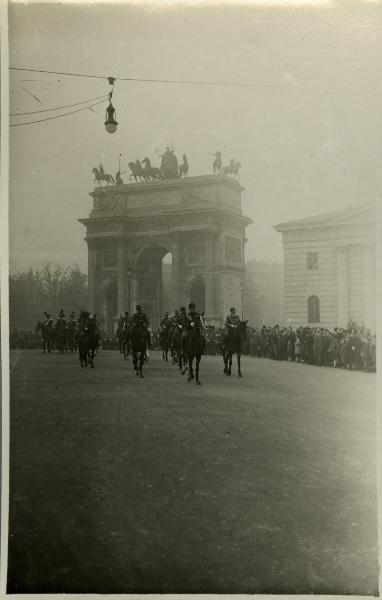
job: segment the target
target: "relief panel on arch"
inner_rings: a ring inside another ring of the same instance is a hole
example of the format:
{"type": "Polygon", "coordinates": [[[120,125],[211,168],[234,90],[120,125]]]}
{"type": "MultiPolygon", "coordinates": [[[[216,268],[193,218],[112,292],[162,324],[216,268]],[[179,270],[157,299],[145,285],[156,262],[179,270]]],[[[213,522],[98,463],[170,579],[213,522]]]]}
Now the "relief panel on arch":
{"type": "Polygon", "coordinates": [[[242,266],[242,243],[241,239],[229,236],[225,236],[225,256],[226,264],[236,266],[242,266]]]}
{"type": "Polygon", "coordinates": [[[203,241],[198,243],[192,244],[187,247],[187,264],[192,265],[203,265],[205,261],[205,247],[203,241]]]}

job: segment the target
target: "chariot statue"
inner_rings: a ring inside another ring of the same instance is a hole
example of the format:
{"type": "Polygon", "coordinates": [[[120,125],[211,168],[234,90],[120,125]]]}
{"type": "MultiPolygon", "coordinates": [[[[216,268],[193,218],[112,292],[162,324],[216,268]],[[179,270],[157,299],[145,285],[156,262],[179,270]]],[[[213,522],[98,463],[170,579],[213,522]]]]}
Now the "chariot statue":
{"type": "Polygon", "coordinates": [[[173,148],[167,147],[165,152],[161,155],[159,155],[161,158],[161,172],[164,178],[175,178],[179,176],[179,167],[177,158],[174,152],[173,148]]]}

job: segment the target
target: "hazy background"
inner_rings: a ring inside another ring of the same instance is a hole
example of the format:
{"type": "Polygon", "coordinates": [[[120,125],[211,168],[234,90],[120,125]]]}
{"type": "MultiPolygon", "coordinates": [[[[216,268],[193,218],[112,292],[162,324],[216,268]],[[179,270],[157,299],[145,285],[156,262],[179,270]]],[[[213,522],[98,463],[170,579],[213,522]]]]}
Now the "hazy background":
{"type": "MultiPolygon", "coordinates": [[[[210,173],[213,158],[207,154],[221,149],[225,165],[232,156],[242,162],[243,211],[255,221],[248,229],[247,259],[282,261],[281,236],[273,230],[272,224],[332,210],[378,197],[381,179],[381,3],[347,0],[304,5],[270,6],[267,2],[250,6],[196,6],[161,9],[130,5],[84,6],[40,4],[10,4],[9,11],[10,66],[117,76],[114,98],[119,128],[114,136],[104,132],[104,105],[60,119],[10,129],[10,216],[11,272],[39,266],[47,261],[64,267],[75,263],[86,270],[85,229],[76,220],[87,215],[91,207],[92,167],[103,162],[106,171],[116,174],[120,152],[124,171],[128,161],[149,155],[156,166],[159,162],[154,149],[162,151],[172,140],[178,157],[187,152],[191,176],[210,173]],[[132,77],[254,83],[256,88],[238,88],[118,81],[118,77],[132,77]]],[[[74,103],[108,93],[108,81],[10,71],[11,114],[74,103]]],[[[23,117],[11,117],[11,124],[54,115],[45,113],[23,117]]]]}

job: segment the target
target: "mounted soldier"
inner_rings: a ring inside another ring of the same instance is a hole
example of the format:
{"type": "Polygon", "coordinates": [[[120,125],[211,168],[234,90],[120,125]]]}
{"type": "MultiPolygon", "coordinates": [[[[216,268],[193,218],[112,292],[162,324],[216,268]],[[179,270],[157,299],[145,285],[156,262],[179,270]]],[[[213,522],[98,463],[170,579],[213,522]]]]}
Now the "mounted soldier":
{"type": "Polygon", "coordinates": [[[161,320],[160,325],[159,337],[159,341],[162,351],[162,357],[167,363],[168,359],[169,341],[169,336],[171,324],[171,320],[169,318],[168,312],[165,312],[164,316],[161,320]]]}
{"type": "Polygon", "coordinates": [[[226,317],[225,326],[228,333],[230,330],[230,328],[237,327],[241,322],[241,321],[239,317],[236,313],[236,311],[235,307],[231,307],[230,310],[230,314],[226,317]]]}
{"type": "Polygon", "coordinates": [[[221,343],[221,347],[224,365],[224,373],[231,376],[232,358],[233,354],[237,355],[238,376],[242,378],[241,367],[241,356],[243,344],[247,337],[247,321],[241,321],[236,312],[235,307],[230,307],[230,314],[226,317],[225,326],[225,333],[222,338],[221,343]]]}
{"type": "Polygon", "coordinates": [[[76,348],[76,341],[78,325],[75,316],[75,312],[74,314],[73,310],[69,316],[69,320],[67,324],[67,348],[72,354],[76,348]]]}
{"type": "Polygon", "coordinates": [[[147,317],[143,311],[142,310],[142,306],[140,305],[136,305],[136,311],[133,315],[132,320],[132,326],[139,327],[147,329],[149,325],[149,321],[147,317]]]}
{"type": "Polygon", "coordinates": [[[57,346],[60,353],[65,352],[66,348],[67,325],[63,309],[61,309],[57,321],[55,329],[56,335],[57,346]]]}
{"type": "Polygon", "coordinates": [[[189,308],[189,312],[187,316],[187,324],[186,328],[187,334],[183,341],[183,350],[188,360],[188,369],[189,367],[188,381],[194,379],[193,361],[195,360],[195,379],[197,384],[200,385],[201,383],[199,379],[199,366],[202,354],[205,352],[205,340],[202,320],[199,313],[196,310],[195,303],[191,302],[188,307],[189,308]]]}
{"type": "Polygon", "coordinates": [[[151,338],[149,328],[149,322],[147,317],[143,311],[141,305],[136,305],[136,311],[133,316],[131,322],[131,341],[133,361],[133,365],[137,376],[143,377],[143,365],[147,357],[147,348],[151,348],[151,338]]]}

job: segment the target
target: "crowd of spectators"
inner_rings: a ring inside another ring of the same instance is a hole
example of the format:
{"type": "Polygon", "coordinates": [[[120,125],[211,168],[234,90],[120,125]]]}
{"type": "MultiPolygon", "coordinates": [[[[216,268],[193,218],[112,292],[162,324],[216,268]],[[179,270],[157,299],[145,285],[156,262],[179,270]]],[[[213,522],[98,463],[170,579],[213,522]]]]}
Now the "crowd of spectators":
{"type": "MultiPolygon", "coordinates": [[[[243,353],[253,357],[266,358],[281,361],[298,362],[312,365],[361,370],[369,372],[376,370],[376,337],[367,329],[358,326],[354,323],[350,323],[346,329],[340,328],[329,329],[321,327],[300,327],[295,329],[276,325],[272,327],[264,325],[260,328],[248,328],[248,335],[243,348],[243,353]]],[[[10,336],[10,348],[41,349],[41,337],[37,332],[13,329],[10,336]]],[[[206,354],[211,355],[220,354],[220,342],[225,329],[209,327],[206,336],[206,354]]],[[[118,343],[116,337],[102,335],[101,340],[101,349],[106,350],[118,350],[118,343]]],[[[159,336],[154,332],[153,337],[153,349],[160,349],[159,336]]]]}
{"type": "Polygon", "coordinates": [[[10,349],[41,349],[41,335],[33,331],[22,329],[13,329],[10,334],[10,349]]]}
{"type": "Polygon", "coordinates": [[[289,327],[281,327],[277,324],[273,327],[264,326],[260,329],[254,328],[249,329],[248,342],[250,356],[262,357],[282,361],[299,362],[312,365],[361,370],[369,372],[376,370],[376,337],[367,329],[358,326],[354,323],[349,323],[348,328],[337,328],[331,329],[320,327],[300,327],[296,329],[289,327]]]}

